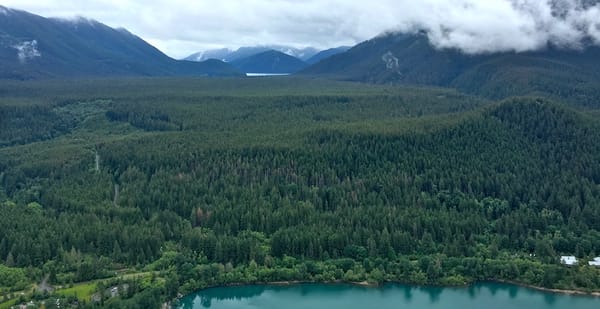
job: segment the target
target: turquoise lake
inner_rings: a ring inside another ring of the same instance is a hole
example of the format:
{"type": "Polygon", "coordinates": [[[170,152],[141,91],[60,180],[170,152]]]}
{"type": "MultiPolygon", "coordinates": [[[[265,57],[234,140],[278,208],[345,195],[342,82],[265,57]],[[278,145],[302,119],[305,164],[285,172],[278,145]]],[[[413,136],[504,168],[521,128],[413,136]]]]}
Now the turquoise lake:
{"type": "Polygon", "coordinates": [[[373,288],[343,285],[305,284],[286,286],[270,286],[260,285],[214,288],[203,290],[182,298],[180,308],[202,308],[225,309],[236,308],[245,309],[258,308],[265,309],[278,308],[347,309],[372,308],[376,309],[395,308],[408,308],[423,309],[427,308],[492,309],[518,308],[529,309],[540,308],[600,309],[600,298],[588,296],[575,296],[549,293],[507,284],[491,283],[481,283],[469,287],[459,288],[419,287],[396,284],[388,284],[378,288],[373,288]]]}

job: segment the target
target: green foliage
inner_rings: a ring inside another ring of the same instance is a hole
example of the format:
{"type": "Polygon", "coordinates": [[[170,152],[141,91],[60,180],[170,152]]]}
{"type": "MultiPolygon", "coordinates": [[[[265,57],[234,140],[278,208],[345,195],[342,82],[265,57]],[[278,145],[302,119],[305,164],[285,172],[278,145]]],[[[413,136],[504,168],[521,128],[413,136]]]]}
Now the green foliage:
{"type": "Polygon", "coordinates": [[[26,106],[0,106],[0,147],[26,143],[53,138],[60,135],[64,134],[73,128],[76,124],[74,120],[67,117],[63,117],[47,106],[39,105],[26,106]]]}
{"type": "Polygon", "coordinates": [[[97,288],[96,283],[82,283],[69,288],[57,290],[56,293],[57,295],[66,297],[70,296],[74,296],[83,301],[88,302],[90,301],[92,296],[97,288]]]}
{"type": "Polygon", "coordinates": [[[5,90],[25,106],[48,105],[58,118],[68,114],[75,124],[64,134],[30,141],[26,130],[16,143],[0,147],[0,214],[0,262],[32,270],[27,279],[36,280],[48,273],[52,285],[108,278],[124,267],[158,272],[153,279],[132,280],[132,293],[104,300],[106,306],[122,307],[151,306],[182,293],[220,284],[286,281],[357,281],[460,285],[477,280],[499,279],[555,288],[600,289],[598,268],[583,267],[565,268],[558,264],[558,254],[574,254],[583,259],[600,255],[600,131],[595,116],[535,98],[520,98],[490,105],[486,101],[447,90],[362,85],[284,78],[267,80],[273,88],[265,91],[265,80],[129,80],[106,98],[111,81],[99,81],[94,87],[84,81],[74,93],[66,94],[60,83],[24,83],[5,90]],[[41,89],[53,95],[42,98],[41,89]]]}
{"type": "Polygon", "coordinates": [[[28,284],[29,281],[23,269],[7,267],[1,264],[0,265],[0,288],[9,288],[9,290],[17,290],[25,288],[28,284]]]}

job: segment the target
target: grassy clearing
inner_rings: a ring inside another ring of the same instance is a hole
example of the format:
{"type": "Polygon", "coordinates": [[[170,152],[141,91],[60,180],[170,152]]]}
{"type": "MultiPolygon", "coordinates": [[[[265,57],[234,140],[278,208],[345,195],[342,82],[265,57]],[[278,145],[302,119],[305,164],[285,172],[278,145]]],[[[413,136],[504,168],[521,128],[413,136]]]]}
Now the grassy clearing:
{"type": "Polygon", "coordinates": [[[5,302],[0,303],[0,309],[8,309],[17,304],[18,300],[18,298],[14,298],[5,302]]]}
{"type": "Polygon", "coordinates": [[[81,300],[90,301],[91,297],[94,293],[96,289],[98,280],[97,281],[89,282],[79,284],[75,284],[74,286],[70,288],[62,289],[55,291],[55,294],[62,296],[74,296],[81,300]]]}

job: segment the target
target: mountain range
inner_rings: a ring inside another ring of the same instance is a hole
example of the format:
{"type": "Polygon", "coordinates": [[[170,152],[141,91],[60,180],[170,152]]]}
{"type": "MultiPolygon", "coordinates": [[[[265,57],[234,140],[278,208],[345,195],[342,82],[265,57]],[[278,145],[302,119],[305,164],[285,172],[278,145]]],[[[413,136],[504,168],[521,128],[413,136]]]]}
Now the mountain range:
{"type": "Polygon", "coordinates": [[[80,18],[68,20],[64,19],[46,18],[23,11],[0,7],[0,78],[25,79],[37,78],[101,76],[208,76],[241,75],[238,71],[229,64],[216,60],[202,62],[178,61],[170,58],[137,36],[124,29],[114,29],[94,20],[80,18]]]}
{"type": "Polygon", "coordinates": [[[215,49],[196,53],[184,58],[184,60],[193,61],[205,61],[211,59],[216,59],[230,63],[242,72],[251,73],[294,73],[331,56],[337,54],[347,51],[351,47],[343,46],[320,51],[311,47],[300,49],[287,46],[271,45],[268,46],[241,47],[235,50],[227,49],[215,49]]]}
{"type": "Polygon", "coordinates": [[[183,59],[183,60],[194,61],[203,61],[213,59],[221,60],[225,62],[230,62],[256,55],[265,52],[273,50],[280,52],[299,59],[305,61],[318,54],[320,51],[312,47],[300,48],[296,48],[288,46],[278,45],[265,45],[261,46],[245,46],[234,50],[226,48],[220,49],[214,49],[195,53],[183,59]]]}
{"type": "Polygon", "coordinates": [[[569,100],[583,105],[598,106],[600,75],[600,48],[591,44],[580,49],[567,49],[549,45],[543,50],[519,53],[513,52],[478,54],[468,54],[456,49],[438,49],[430,42],[426,33],[387,33],[361,43],[351,48],[340,47],[319,52],[315,48],[298,49],[282,46],[243,47],[234,51],[227,49],[209,51],[186,58],[203,62],[172,59],[139,37],[123,29],[114,29],[94,20],[79,18],[69,20],[43,17],[23,11],[0,7],[0,78],[21,79],[79,77],[134,76],[240,76],[244,73],[295,73],[305,76],[383,84],[404,84],[448,87],[493,99],[524,95],[541,95],[569,100]]]}

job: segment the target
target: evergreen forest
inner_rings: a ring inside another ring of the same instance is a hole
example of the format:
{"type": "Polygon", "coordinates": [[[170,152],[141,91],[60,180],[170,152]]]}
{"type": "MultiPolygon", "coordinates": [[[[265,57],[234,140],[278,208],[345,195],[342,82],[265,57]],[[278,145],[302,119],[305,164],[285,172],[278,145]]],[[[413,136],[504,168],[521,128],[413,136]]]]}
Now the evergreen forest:
{"type": "Polygon", "coordinates": [[[47,309],[64,303],[67,307],[158,308],[164,303],[177,304],[177,297],[203,288],[221,285],[284,282],[350,282],[375,285],[393,281],[421,285],[461,286],[477,281],[493,280],[554,289],[600,292],[600,269],[586,262],[600,255],[600,114],[589,102],[580,105],[566,94],[562,97],[527,96],[491,99],[442,88],[367,84],[294,77],[257,78],[153,78],[22,81],[1,81],[0,93],[0,308],[43,299],[47,309]],[[571,267],[560,264],[560,255],[575,255],[581,263],[571,267]]]}

